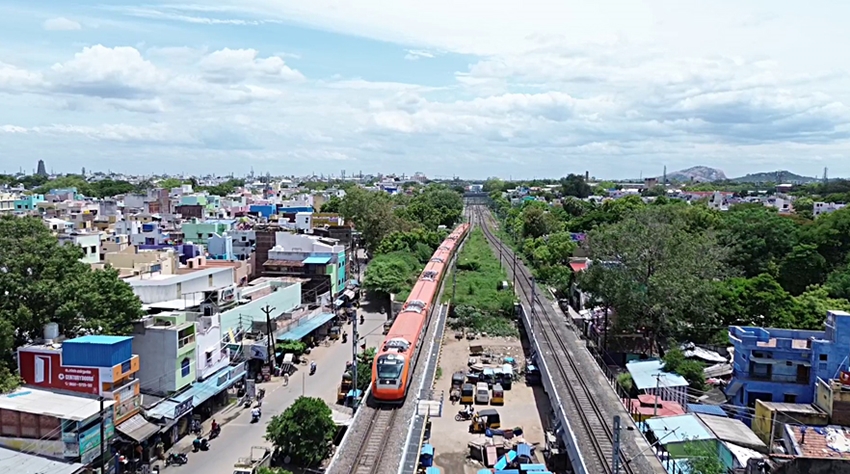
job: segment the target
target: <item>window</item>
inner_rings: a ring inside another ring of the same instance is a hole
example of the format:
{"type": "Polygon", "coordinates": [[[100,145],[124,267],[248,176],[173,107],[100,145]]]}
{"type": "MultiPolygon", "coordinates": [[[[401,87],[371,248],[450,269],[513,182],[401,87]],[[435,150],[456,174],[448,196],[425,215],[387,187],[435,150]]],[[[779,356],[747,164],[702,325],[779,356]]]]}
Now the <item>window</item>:
{"type": "Polygon", "coordinates": [[[784,403],[796,403],[797,395],[795,394],[784,394],[784,403]]]}
{"type": "Polygon", "coordinates": [[[379,359],[377,367],[377,376],[381,379],[397,379],[401,376],[404,365],[403,360],[397,359],[391,359],[383,357],[379,359]]]}
{"type": "Polygon", "coordinates": [[[181,362],[181,377],[186,377],[190,375],[191,369],[191,362],[189,358],[184,358],[181,362]]]}
{"type": "Polygon", "coordinates": [[[786,366],[791,366],[794,364],[790,361],[786,361],[786,366]]]}
{"type": "Polygon", "coordinates": [[[819,356],[819,360],[822,361],[828,361],[828,354],[820,354],[819,356]]]}

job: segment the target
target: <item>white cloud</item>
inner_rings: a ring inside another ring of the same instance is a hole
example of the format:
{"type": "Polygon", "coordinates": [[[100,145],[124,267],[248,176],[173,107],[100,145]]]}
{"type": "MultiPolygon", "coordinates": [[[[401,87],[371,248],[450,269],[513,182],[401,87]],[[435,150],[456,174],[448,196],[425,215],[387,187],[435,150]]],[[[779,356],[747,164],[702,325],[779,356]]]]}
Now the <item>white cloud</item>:
{"type": "Polygon", "coordinates": [[[209,81],[221,83],[237,83],[242,82],[251,77],[259,77],[287,81],[304,81],[304,76],[299,72],[290,68],[281,57],[275,56],[264,58],[258,58],[258,51],[251,49],[232,49],[227,48],[210,53],[200,61],[200,66],[209,81]]]}
{"type": "Polygon", "coordinates": [[[56,63],[51,69],[52,83],[57,91],[106,98],[131,99],[149,96],[167,80],[167,76],[149,61],[143,58],[138,50],[132,47],[117,47],[111,48],[99,45],[84,48],[82,52],[75,54],[74,58],[64,63],[56,63]]]}
{"type": "Polygon", "coordinates": [[[47,19],[43,24],[43,29],[50,31],[73,31],[82,29],[81,23],[62,17],[47,19]]]}
{"type": "Polygon", "coordinates": [[[422,58],[430,59],[435,57],[434,54],[427,51],[421,50],[407,50],[407,54],[405,55],[404,59],[411,61],[415,61],[422,58]]]}

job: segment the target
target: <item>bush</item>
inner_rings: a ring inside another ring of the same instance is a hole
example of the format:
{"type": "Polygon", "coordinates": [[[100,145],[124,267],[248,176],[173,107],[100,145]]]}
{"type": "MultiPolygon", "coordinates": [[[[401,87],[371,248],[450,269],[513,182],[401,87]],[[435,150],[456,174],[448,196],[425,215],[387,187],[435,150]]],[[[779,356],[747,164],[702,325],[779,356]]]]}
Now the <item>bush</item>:
{"type": "Polygon", "coordinates": [[[678,348],[673,348],[666,353],[663,359],[664,365],[663,369],[665,372],[678,374],[686,379],[689,383],[691,388],[698,390],[705,390],[705,385],[704,366],[699,362],[686,359],[683,352],[678,348]]]}

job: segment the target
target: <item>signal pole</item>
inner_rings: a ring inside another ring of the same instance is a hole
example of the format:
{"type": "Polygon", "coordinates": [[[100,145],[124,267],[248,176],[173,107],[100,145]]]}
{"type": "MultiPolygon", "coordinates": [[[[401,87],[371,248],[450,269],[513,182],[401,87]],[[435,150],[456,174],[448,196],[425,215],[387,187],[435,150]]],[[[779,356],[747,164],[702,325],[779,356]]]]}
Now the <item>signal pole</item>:
{"type": "Polygon", "coordinates": [[[358,404],[358,375],[357,345],[359,340],[358,327],[358,317],[357,310],[355,310],[354,316],[352,324],[353,325],[352,344],[352,389],[355,395],[352,405],[353,410],[356,411],[358,404]]]}
{"type": "Polygon", "coordinates": [[[621,420],[619,415],[615,415],[613,419],[613,441],[612,470],[612,474],[620,474],[620,442],[621,420]]]}

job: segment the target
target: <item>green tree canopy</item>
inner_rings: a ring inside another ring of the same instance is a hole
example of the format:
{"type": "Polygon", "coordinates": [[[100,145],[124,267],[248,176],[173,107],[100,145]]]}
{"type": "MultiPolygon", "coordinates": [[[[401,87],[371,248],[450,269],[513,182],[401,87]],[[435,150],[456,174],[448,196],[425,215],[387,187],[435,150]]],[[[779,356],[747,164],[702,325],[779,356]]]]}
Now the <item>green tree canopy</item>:
{"type": "Polygon", "coordinates": [[[575,174],[570,174],[560,180],[561,190],[561,194],[564,196],[571,196],[579,198],[585,198],[591,195],[592,189],[590,185],[585,181],[584,176],[575,174]]]}
{"type": "Polygon", "coordinates": [[[684,451],[689,474],[726,474],[728,471],[721,458],[714,444],[701,441],[689,441],[684,444],[684,451]]]}
{"type": "Polygon", "coordinates": [[[83,255],[80,248],[70,245],[60,245],[39,218],[0,216],[0,289],[0,358],[0,364],[5,368],[12,368],[12,350],[16,347],[40,338],[45,324],[52,322],[58,323],[63,334],[70,337],[86,334],[107,334],[122,335],[132,333],[132,322],[142,317],[141,304],[129,285],[119,279],[117,271],[111,269],[92,271],[89,266],[78,261],[83,255]]]}
{"type": "Polygon", "coordinates": [[[364,391],[368,388],[371,383],[373,361],[376,355],[376,348],[371,347],[357,354],[357,366],[358,380],[357,389],[364,391]]]}
{"type": "Polygon", "coordinates": [[[594,264],[581,274],[580,285],[615,311],[616,326],[622,331],[630,333],[643,333],[654,348],[671,337],[677,340],[698,340],[706,336],[705,327],[716,328],[716,292],[713,282],[724,277],[727,271],[723,263],[726,254],[709,233],[688,233],[687,224],[676,207],[644,207],[617,223],[598,228],[588,235],[588,244],[594,264]]]}
{"type": "Polygon", "coordinates": [[[404,251],[378,255],[372,259],[366,269],[363,284],[364,288],[384,294],[397,294],[407,289],[411,281],[416,278],[420,264],[416,256],[404,251]]]}
{"type": "Polygon", "coordinates": [[[342,203],[342,199],[336,195],[332,195],[325,203],[323,203],[320,209],[320,212],[325,213],[339,213],[341,209],[342,203]]]}
{"type": "Polygon", "coordinates": [[[322,399],[301,396],[281,414],[273,417],[267,426],[266,439],[274,445],[282,454],[290,456],[295,464],[306,467],[314,467],[329,456],[336,429],[331,410],[322,399]]]}

